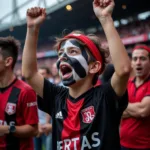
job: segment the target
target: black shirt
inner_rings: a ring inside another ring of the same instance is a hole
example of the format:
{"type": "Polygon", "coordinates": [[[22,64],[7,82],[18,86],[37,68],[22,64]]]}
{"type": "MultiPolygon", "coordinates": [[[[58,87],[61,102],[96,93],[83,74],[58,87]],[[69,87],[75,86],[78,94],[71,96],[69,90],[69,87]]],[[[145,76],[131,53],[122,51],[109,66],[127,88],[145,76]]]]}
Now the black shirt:
{"type": "Polygon", "coordinates": [[[127,106],[128,100],[127,91],[122,97],[118,97],[111,86],[110,82],[106,84],[95,87],[92,88],[77,98],[75,99],[69,95],[69,92],[67,88],[54,85],[45,79],[44,83],[43,98],[45,100],[39,100],[38,103],[40,109],[48,113],[52,116],[53,122],[53,131],[52,135],[53,145],[53,150],[62,150],[60,149],[69,150],[90,150],[88,149],[97,150],[120,150],[119,127],[121,116],[124,110],[127,106]]]}

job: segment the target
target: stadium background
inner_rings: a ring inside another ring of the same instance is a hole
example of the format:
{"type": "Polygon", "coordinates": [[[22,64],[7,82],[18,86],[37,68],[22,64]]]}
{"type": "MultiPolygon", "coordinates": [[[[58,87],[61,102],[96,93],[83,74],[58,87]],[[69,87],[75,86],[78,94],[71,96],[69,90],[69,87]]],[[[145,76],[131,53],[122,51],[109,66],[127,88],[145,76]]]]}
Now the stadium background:
{"type": "MultiPolygon", "coordinates": [[[[55,41],[55,38],[68,33],[74,30],[79,29],[88,33],[93,33],[99,35],[101,39],[102,45],[107,46],[105,37],[100,24],[94,14],[92,7],[92,0],[6,0],[1,0],[0,9],[1,13],[0,18],[0,36],[6,36],[10,35],[16,38],[21,41],[22,47],[23,48],[24,44],[24,40],[26,35],[26,23],[25,16],[27,8],[36,6],[45,7],[47,12],[47,17],[44,23],[41,28],[40,33],[38,44],[37,57],[39,66],[44,65],[48,66],[51,69],[52,64],[56,61],[57,55],[56,51],[52,48],[55,41]]],[[[150,0],[115,0],[116,6],[113,15],[115,25],[126,47],[129,54],[135,44],[140,43],[144,43],[150,45],[150,0]]],[[[19,56],[15,71],[19,73],[21,69],[21,65],[22,49],[20,49],[19,56]]]]}
{"type": "MultiPolygon", "coordinates": [[[[55,62],[56,62],[57,54],[53,46],[55,42],[55,37],[59,37],[72,31],[73,30],[81,30],[86,32],[84,33],[93,33],[98,35],[101,39],[102,44],[107,47],[107,42],[104,34],[100,24],[94,14],[92,6],[92,0],[0,0],[0,36],[7,36],[11,35],[21,41],[21,45],[22,49],[20,50],[19,55],[18,61],[15,68],[15,72],[17,76],[21,76],[21,71],[22,51],[26,34],[26,20],[25,18],[27,9],[33,7],[38,6],[46,8],[47,16],[45,21],[41,27],[39,39],[38,44],[37,55],[38,65],[41,66],[46,65],[52,71],[50,72],[55,72],[55,69],[52,69],[55,62]]],[[[128,52],[130,54],[132,49],[134,45],[140,43],[144,43],[150,46],[150,0],[115,0],[116,5],[113,13],[114,23],[128,52]]]]}

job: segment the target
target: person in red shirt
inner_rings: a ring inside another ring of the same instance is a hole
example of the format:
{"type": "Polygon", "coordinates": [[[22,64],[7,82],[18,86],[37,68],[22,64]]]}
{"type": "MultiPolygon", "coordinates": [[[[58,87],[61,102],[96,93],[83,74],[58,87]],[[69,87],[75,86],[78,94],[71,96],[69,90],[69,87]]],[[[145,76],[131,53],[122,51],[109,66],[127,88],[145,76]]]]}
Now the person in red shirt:
{"type": "Polygon", "coordinates": [[[37,103],[36,98],[36,94],[32,88],[27,84],[24,81],[17,79],[13,71],[15,64],[17,60],[18,52],[20,46],[20,42],[14,38],[12,37],[0,37],[0,150],[34,150],[32,137],[36,135],[37,135],[38,131],[37,124],[38,124],[37,103]]]}
{"type": "Polygon", "coordinates": [[[145,45],[137,45],[134,49],[132,53],[132,65],[135,76],[135,77],[130,79],[128,83],[129,104],[128,105],[127,109],[124,111],[120,129],[120,136],[121,140],[122,150],[150,150],[150,48],[145,45]]]}

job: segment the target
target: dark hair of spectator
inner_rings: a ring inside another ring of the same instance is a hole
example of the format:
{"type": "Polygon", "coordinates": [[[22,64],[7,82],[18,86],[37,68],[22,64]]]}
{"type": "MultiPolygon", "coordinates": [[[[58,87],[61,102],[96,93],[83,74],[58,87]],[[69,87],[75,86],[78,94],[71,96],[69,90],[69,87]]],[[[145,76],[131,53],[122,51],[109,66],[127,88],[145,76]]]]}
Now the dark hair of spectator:
{"type": "Polygon", "coordinates": [[[18,57],[18,53],[20,48],[20,44],[21,45],[19,41],[14,38],[14,37],[9,36],[7,37],[0,37],[0,49],[1,53],[5,60],[7,57],[11,57],[13,58],[12,69],[13,69],[16,63],[18,57]]]}

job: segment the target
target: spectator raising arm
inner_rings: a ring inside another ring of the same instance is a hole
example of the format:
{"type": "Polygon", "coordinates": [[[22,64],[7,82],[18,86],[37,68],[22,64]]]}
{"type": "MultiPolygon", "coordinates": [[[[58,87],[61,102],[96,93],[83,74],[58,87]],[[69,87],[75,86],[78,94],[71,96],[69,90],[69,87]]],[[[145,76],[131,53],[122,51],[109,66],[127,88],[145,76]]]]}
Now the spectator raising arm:
{"type": "Polygon", "coordinates": [[[108,0],[104,0],[98,1],[100,0],[94,0],[93,5],[94,10],[95,14],[100,22],[103,28],[108,42],[110,53],[112,59],[113,65],[114,63],[115,72],[112,78],[111,83],[112,86],[114,90],[118,96],[122,96],[124,94],[129,76],[131,68],[130,59],[129,61],[128,55],[122,42],[114,26],[114,24],[111,16],[114,6],[115,5],[113,0],[109,1],[108,0]],[[109,2],[109,6],[108,4],[109,2]],[[113,34],[113,38],[112,36],[113,34]]]}
{"type": "Polygon", "coordinates": [[[22,72],[24,77],[25,77],[28,82],[38,94],[38,95],[42,97],[43,95],[43,85],[44,79],[38,72],[37,68],[36,53],[37,45],[39,30],[40,26],[45,19],[46,18],[46,14],[45,9],[39,8],[32,8],[27,11],[27,32],[24,49],[23,51],[22,66],[22,72]]]}

